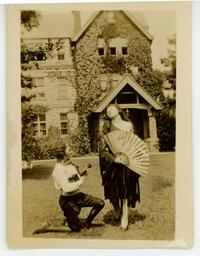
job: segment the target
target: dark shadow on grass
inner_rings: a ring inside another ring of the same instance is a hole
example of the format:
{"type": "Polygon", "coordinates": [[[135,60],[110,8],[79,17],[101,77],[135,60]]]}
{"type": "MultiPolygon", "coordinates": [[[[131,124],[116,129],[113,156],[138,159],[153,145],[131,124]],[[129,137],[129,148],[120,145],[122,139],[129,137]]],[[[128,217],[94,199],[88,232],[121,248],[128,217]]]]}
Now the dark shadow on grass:
{"type": "MultiPolygon", "coordinates": [[[[144,221],[142,220],[146,219],[146,215],[143,214],[138,212],[139,211],[130,209],[129,212],[129,222],[130,224],[134,224],[139,221],[144,221]]],[[[108,211],[104,216],[103,221],[107,224],[114,226],[118,226],[120,225],[120,221],[116,221],[114,218],[114,211],[112,210],[108,211]]]]}
{"type": "Polygon", "coordinates": [[[38,166],[35,166],[31,169],[22,170],[22,178],[25,179],[37,179],[35,180],[42,179],[48,179],[50,175],[51,175],[53,170],[52,167],[48,166],[40,165],[36,165],[38,166]]]}
{"type": "Polygon", "coordinates": [[[129,212],[129,222],[130,224],[134,224],[139,221],[142,221],[146,219],[146,215],[141,213],[136,210],[134,210],[130,209],[129,212]]]}
{"type": "Polygon", "coordinates": [[[104,215],[103,219],[104,223],[114,226],[119,226],[120,222],[121,221],[116,221],[114,218],[114,210],[110,210],[104,215]]]}
{"type": "Polygon", "coordinates": [[[104,227],[104,224],[102,223],[93,223],[90,229],[82,228],[79,232],[75,232],[69,229],[70,228],[66,225],[55,225],[55,223],[45,222],[38,228],[34,230],[32,234],[33,236],[35,235],[49,233],[65,233],[66,235],[68,234],[73,237],[79,236],[88,237],[86,236],[95,237],[93,236],[97,237],[102,235],[102,227],[104,227]]]}

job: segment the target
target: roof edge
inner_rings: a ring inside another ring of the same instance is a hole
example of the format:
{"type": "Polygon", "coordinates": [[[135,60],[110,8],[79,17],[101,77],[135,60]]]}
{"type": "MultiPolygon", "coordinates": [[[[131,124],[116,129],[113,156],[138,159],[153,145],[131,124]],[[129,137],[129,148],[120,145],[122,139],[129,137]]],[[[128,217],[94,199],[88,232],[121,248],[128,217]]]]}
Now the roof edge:
{"type": "MultiPolygon", "coordinates": [[[[105,10],[100,10],[102,11],[94,11],[96,12],[92,15],[91,16],[79,32],[72,37],[72,41],[76,42],[81,36],[90,25],[97,16],[103,11],[105,10]]],[[[128,13],[128,11],[122,10],[118,10],[121,11],[129,18],[131,22],[135,24],[140,31],[151,41],[153,40],[153,36],[140,25],[140,24],[136,19],[135,20],[133,16],[128,13]]]]}
{"type": "Polygon", "coordinates": [[[112,100],[123,88],[128,82],[132,88],[137,91],[137,93],[141,95],[151,106],[157,110],[161,110],[162,109],[162,105],[158,102],[143,88],[133,79],[135,78],[129,77],[131,76],[127,74],[118,84],[117,87],[113,88],[105,97],[100,104],[99,104],[94,112],[100,112],[104,110],[105,108],[112,100]],[[137,89],[132,85],[133,84],[138,87],[137,89]],[[111,99],[109,102],[107,102],[110,97],[112,98],[111,99]],[[111,97],[111,96],[113,94],[115,96],[111,97]],[[130,83],[130,79],[131,81],[133,83],[130,83]],[[139,92],[138,90],[139,88],[139,92]],[[116,91],[116,95],[115,93],[116,91]]]}

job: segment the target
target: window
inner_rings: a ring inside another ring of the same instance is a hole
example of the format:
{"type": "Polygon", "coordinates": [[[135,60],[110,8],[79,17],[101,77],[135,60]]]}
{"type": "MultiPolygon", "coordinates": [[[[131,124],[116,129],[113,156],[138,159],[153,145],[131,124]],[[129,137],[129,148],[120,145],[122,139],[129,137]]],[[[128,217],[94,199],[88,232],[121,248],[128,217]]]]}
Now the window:
{"type": "Polygon", "coordinates": [[[66,86],[66,81],[65,77],[60,77],[59,76],[58,81],[59,86],[66,86]]]}
{"type": "Polygon", "coordinates": [[[116,47],[110,47],[110,54],[112,55],[116,55],[116,47]]]}
{"type": "Polygon", "coordinates": [[[38,92],[38,97],[39,99],[44,98],[45,98],[45,93],[43,92],[38,92]]]}
{"type": "Polygon", "coordinates": [[[35,86],[32,91],[33,91],[33,94],[34,98],[39,99],[40,99],[40,100],[45,98],[45,88],[44,77],[37,77],[35,80],[35,86]]]}
{"type": "Polygon", "coordinates": [[[127,47],[122,47],[122,55],[127,55],[128,54],[128,50],[127,47]]]}
{"type": "Polygon", "coordinates": [[[61,135],[63,135],[67,134],[67,129],[68,131],[67,126],[67,113],[60,113],[60,123],[61,131],[61,135]]]}
{"type": "Polygon", "coordinates": [[[66,77],[59,77],[58,80],[58,98],[63,99],[63,98],[67,98],[68,95],[67,82],[65,78],[66,77]]]}
{"type": "Polygon", "coordinates": [[[33,124],[34,130],[34,136],[45,136],[47,134],[46,127],[46,115],[44,114],[38,114],[40,115],[35,115],[35,119],[33,124]]]}
{"type": "Polygon", "coordinates": [[[44,77],[38,77],[37,80],[37,86],[40,87],[44,87],[44,77]]]}
{"type": "Polygon", "coordinates": [[[105,48],[102,47],[98,48],[98,50],[99,56],[103,56],[104,54],[104,49],[105,48]]]}
{"type": "Polygon", "coordinates": [[[137,103],[137,94],[135,90],[133,90],[133,89],[130,85],[126,85],[119,93],[117,96],[117,103],[120,104],[136,103],[137,103]]]}
{"type": "Polygon", "coordinates": [[[64,60],[65,58],[65,57],[64,53],[58,53],[58,60],[64,60]]]}

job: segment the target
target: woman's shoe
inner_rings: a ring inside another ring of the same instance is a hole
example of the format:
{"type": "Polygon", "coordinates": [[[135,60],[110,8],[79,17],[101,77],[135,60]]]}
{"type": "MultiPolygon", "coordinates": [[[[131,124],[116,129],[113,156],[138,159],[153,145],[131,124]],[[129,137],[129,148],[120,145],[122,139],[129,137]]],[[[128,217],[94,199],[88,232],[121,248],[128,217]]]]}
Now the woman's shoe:
{"type": "Polygon", "coordinates": [[[127,231],[128,230],[128,226],[124,227],[121,227],[122,232],[123,231],[127,231]]]}
{"type": "Polygon", "coordinates": [[[117,209],[119,210],[115,210],[114,213],[114,220],[118,222],[119,222],[121,218],[121,209],[117,209]]]}

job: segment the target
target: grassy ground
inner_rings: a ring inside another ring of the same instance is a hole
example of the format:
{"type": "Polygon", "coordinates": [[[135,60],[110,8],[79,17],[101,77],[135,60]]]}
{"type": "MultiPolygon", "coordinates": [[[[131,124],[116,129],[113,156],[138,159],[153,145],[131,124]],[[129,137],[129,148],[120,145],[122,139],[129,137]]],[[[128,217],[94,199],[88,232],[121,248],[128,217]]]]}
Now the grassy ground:
{"type": "MultiPolygon", "coordinates": [[[[52,161],[38,164],[29,172],[23,174],[23,233],[25,237],[47,237],[51,238],[106,239],[152,240],[173,240],[175,229],[175,190],[174,186],[175,180],[175,153],[165,154],[151,155],[151,166],[149,174],[146,178],[140,178],[141,201],[135,208],[130,210],[129,219],[129,229],[125,232],[120,230],[120,227],[114,222],[112,209],[110,203],[107,201],[104,209],[96,218],[94,223],[96,227],[89,230],[84,230],[79,233],[73,233],[69,231],[66,233],[48,233],[32,235],[33,231],[41,226],[44,222],[49,221],[54,225],[59,226],[63,219],[63,215],[58,204],[58,199],[59,195],[54,188],[51,174],[54,164],[52,161]]],[[[92,160],[75,160],[82,168],[86,162],[91,162],[93,166],[82,187],[82,191],[99,197],[103,198],[103,189],[101,185],[101,180],[98,165],[98,160],[93,158],[92,160]]],[[[85,218],[90,210],[85,208],[81,211],[80,218],[85,218]]]]}

